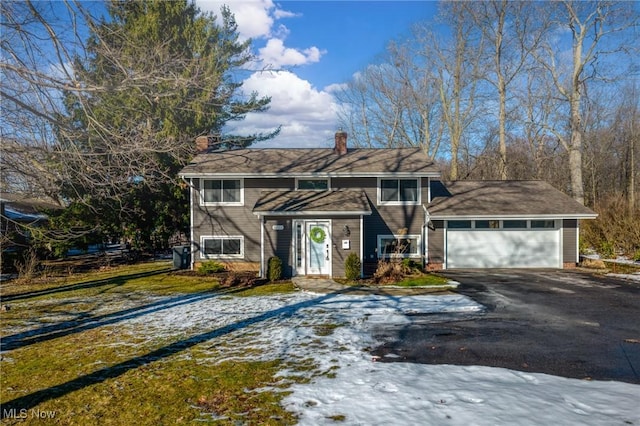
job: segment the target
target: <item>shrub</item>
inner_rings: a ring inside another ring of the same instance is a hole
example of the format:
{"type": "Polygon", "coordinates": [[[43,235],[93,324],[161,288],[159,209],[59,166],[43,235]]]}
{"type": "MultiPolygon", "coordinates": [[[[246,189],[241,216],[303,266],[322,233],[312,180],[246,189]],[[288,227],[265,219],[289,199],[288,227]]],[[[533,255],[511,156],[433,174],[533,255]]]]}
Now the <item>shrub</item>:
{"type": "Polygon", "coordinates": [[[637,249],[634,254],[633,256],[633,260],[639,262],[640,262],[640,249],[637,249]]]}
{"type": "Polygon", "coordinates": [[[219,262],[215,261],[206,261],[202,262],[198,268],[198,273],[204,275],[223,272],[225,271],[225,266],[219,262]]]}
{"type": "Polygon", "coordinates": [[[277,281],[281,279],[283,270],[282,269],[282,262],[280,258],[275,256],[268,259],[268,268],[267,275],[269,280],[273,282],[273,281],[277,281]]]}
{"type": "Polygon", "coordinates": [[[401,262],[384,260],[379,260],[378,265],[373,277],[375,282],[379,284],[389,284],[401,281],[405,277],[404,268],[401,262]]]}
{"type": "Polygon", "coordinates": [[[40,263],[36,250],[33,247],[23,253],[22,260],[15,260],[15,266],[18,272],[18,277],[22,280],[27,282],[35,278],[38,274],[40,263]]]}
{"type": "MultiPolygon", "coordinates": [[[[640,241],[640,208],[629,208],[628,203],[622,195],[618,194],[613,194],[599,201],[593,208],[598,214],[598,218],[594,220],[585,220],[580,222],[580,237],[584,242],[586,246],[590,246],[597,250],[601,250],[603,245],[612,245],[615,250],[618,250],[629,257],[633,256],[638,247],[638,241],[640,241]]],[[[604,253],[599,253],[604,257],[604,253]]]]}
{"type": "Polygon", "coordinates": [[[352,281],[357,279],[360,277],[361,269],[361,261],[356,253],[350,253],[345,260],[345,275],[347,279],[352,281]]]}
{"type": "Polygon", "coordinates": [[[612,242],[608,241],[603,241],[600,246],[599,251],[601,258],[608,259],[612,259],[616,258],[615,249],[614,245],[612,242]]]}
{"type": "Polygon", "coordinates": [[[414,260],[409,258],[406,258],[402,259],[402,265],[405,270],[405,272],[410,273],[411,273],[416,270],[420,269],[420,265],[414,260]]]}

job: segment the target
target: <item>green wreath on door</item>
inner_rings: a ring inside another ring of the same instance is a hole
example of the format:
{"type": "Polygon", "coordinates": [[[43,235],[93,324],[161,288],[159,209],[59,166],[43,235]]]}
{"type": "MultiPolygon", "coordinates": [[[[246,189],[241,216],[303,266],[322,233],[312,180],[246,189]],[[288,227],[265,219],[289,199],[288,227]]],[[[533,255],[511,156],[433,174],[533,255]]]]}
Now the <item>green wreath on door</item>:
{"type": "Polygon", "coordinates": [[[326,238],[326,232],[320,227],[315,226],[317,227],[312,227],[310,230],[309,235],[312,241],[319,244],[324,242],[326,238]]]}

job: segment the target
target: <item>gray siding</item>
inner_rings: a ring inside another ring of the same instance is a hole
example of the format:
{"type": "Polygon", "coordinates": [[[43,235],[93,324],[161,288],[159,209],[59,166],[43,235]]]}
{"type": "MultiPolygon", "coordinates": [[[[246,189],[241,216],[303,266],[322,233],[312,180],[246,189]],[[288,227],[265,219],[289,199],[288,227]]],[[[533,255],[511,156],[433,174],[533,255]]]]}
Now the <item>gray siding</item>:
{"type": "Polygon", "coordinates": [[[562,226],[562,263],[576,263],[578,254],[577,251],[577,237],[578,219],[564,219],[562,226]]]}
{"type": "Polygon", "coordinates": [[[444,253],[445,249],[444,232],[444,221],[440,220],[432,221],[432,227],[436,229],[429,228],[428,241],[428,263],[444,263],[444,253]]]}
{"type": "Polygon", "coordinates": [[[333,245],[332,258],[332,275],[335,277],[345,277],[345,260],[350,253],[354,253],[360,257],[360,217],[342,218],[332,219],[332,241],[333,245]],[[350,240],[350,249],[342,249],[342,240],[350,240]],[[349,237],[344,235],[344,225],[349,227],[350,233],[349,237]]]}
{"type": "MultiPolygon", "coordinates": [[[[377,199],[377,178],[372,178],[337,178],[332,180],[332,186],[337,189],[346,189],[361,188],[366,194],[369,200],[372,214],[364,217],[365,238],[364,243],[364,261],[371,262],[377,260],[377,235],[389,235],[396,234],[402,229],[407,228],[407,234],[421,235],[424,221],[424,213],[422,205],[394,206],[377,206],[377,199]]],[[[427,202],[428,192],[427,178],[423,178],[421,184],[421,200],[423,204],[427,202]]]]}
{"type": "MultiPolygon", "coordinates": [[[[331,219],[332,273],[333,277],[343,277],[345,273],[344,263],[347,256],[353,252],[360,256],[360,217],[347,217],[333,218],[326,216],[313,217],[320,220],[327,219],[331,219]],[[350,240],[350,249],[342,249],[342,240],[350,240]],[[349,227],[350,233],[349,237],[344,235],[344,229],[345,225],[349,227]]],[[[295,260],[292,252],[293,234],[293,220],[302,218],[286,217],[267,217],[265,225],[265,263],[271,256],[278,256],[282,261],[284,275],[288,277],[292,276],[295,268],[295,260]],[[284,229],[277,231],[273,229],[273,225],[282,225],[284,229]]]]}
{"type": "MultiPolygon", "coordinates": [[[[293,235],[293,230],[291,218],[276,217],[278,218],[265,218],[264,237],[264,259],[267,263],[269,258],[275,256],[281,259],[283,266],[283,275],[289,278],[292,274],[292,269],[294,265],[294,259],[292,258],[291,247],[293,235]],[[281,230],[274,230],[273,225],[279,225],[284,228],[281,230]]],[[[265,263],[265,268],[268,266],[265,263]]]]}
{"type": "Polygon", "coordinates": [[[200,204],[199,187],[200,180],[194,178],[192,191],[193,203],[193,241],[196,247],[194,261],[202,260],[199,249],[201,236],[213,235],[244,236],[244,259],[232,259],[248,262],[260,262],[260,222],[258,217],[252,213],[252,209],[259,197],[262,190],[283,189],[292,189],[294,185],[294,179],[244,179],[244,206],[204,206],[200,204]]]}
{"type": "MultiPolygon", "coordinates": [[[[195,261],[202,260],[198,249],[202,235],[241,235],[245,237],[244,262],[259,262],[261,258],[261,249],[260,218],[252,213],[253,207],[260,196],[261,191],[278,189],[287,190],[295,190],[295,179],[291,178],[270,179],[244,179],[244,206],[201,206],[199,198],[199,179],[193,179],[193,241],[196,246],[195,261]]],[[[359,177],[357,178],[331,178],[331,189],[362,189],[368,197],[372,214],[364,217],[364,237],[363,262],[377,262],[377,235],[397,234],[401,229],[406,228],[409,235],[421,235],[424,218],[424,212],[421,205],[428,202],[428,186],[426,177],[421,180],[421,204],[406,206],[377,206],[377,178],[359,177]]],[[[344,276],[344,259],[352,251],[360,255],[360,217],[314,217],[313,219],[332,218],[333,258],[333,276],[344,276]],[[342,250],[343,228],[346,223],[350,229],[351,250],[342,250]]],[[[291,257],[292,225],[292,217],[266,218],[265,233],[265,261],[272,256],[280,256],[285,266],[285,273],[290,275],[293,265],[291,257]],[[284,231],[275,231],[271,228],[273,224],[285,225],[284,231]]]]}

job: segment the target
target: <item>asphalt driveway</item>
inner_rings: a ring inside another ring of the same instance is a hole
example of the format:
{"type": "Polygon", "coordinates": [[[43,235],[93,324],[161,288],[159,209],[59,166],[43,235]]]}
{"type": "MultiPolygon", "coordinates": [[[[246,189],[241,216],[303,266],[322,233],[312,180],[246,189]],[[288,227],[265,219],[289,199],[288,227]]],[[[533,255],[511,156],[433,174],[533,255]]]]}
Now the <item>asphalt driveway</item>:
{"type": "Polygon", "coordinates": [[[485,313],[461,316],[441,315],[437,316],[415,315],[408,326],[380,328],[375,336],[386,342],[372,353],[387,362],[411,362],[432,364],[483,365],[583,379],[622,381],[632,383],[640,383],[640,283],[577,271],[565,270],[461,270],[442,273],[461,283],[457,291],[472,298],[487,307],[485,313]]]}

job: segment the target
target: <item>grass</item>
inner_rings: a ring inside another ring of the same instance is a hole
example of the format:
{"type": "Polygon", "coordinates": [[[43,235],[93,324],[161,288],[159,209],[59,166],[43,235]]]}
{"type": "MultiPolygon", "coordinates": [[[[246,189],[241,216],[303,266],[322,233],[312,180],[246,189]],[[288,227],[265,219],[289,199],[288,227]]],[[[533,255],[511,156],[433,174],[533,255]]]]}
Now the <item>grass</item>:
{"type": "MultiPolygon", "coordinates": [[[[394,282],[390,284],[380,284],[380,286],[390,285],[394,286],[411,288],[412,287],[418,287],[439,286],[446,285],[450,280],[433,273],[419,273],[421,274],[410,275],[399,281],[394,282]]],[[[347,286],[357,286],[361,285],[368,286],[377,285],[371,280],[352,281],[338,278],[335,281],[347,286]]]]}
{"type": "Polygon", "coordinates": [[[183,293],[192,293],[217,290],[220,286],[217,278],[213,277],[187,275],[171,270],[170,262],[149,262],[149,263],[103,268],[99,271],[65,276],[50,276],[27,281],[16,280],[0,283],[0,290],[3,297],[11,300],[13,295],[35,300],[43,298],[47,299],[73,296],[80,297],[109,293],[119,293],[142,292],[158,295],[166,295],[178,292],[183,293]]]}
{"type": "Polygon", "coordinates": [[[2,424],[54,424],[77,425],[96,424],[113,425],[136,424],[142,425],[203,423],[208,424],[294,424],[296,418],[281,406],[280,401],[287,393],[277,372],[290,367],[282,360],[260,361],[223,361],[212,364],[206,354],[212,342],[200,343],[171,352],[165,349],[176,343],[165,337],[147,340],[119,331],[117,321],[109,323],[111,316],[125,315],[154,299],[148,296],[171,296],[182,297],[186,294],[226,294],[230,297],[260,295],[293,291],[293,284],[285,282],[244,289],[220,289],[217,280],[211,277],[191,276],[171,271],[168,263],[150,263],[107,269],[92,273],[28,282],[7,282],[0,285],[3,302],[11,309],[0,313],[0,334],[4,337],[2,357],[0,361],[0,401],[3,410],[2,424]],[[16,347],[7,349],[7,338],[19,334],[26,328],[41,332],[34,335],[25,334],[16,347]],[[277,391],[257,391],[266,386],[273,386],[277,391]],[[94,324],[95,318],[104,318],[104,323],[94,324]]]}
{"type": "Polygon", "coordinates": [[[447,284],[450,281],[446,278],[431,273],[429,274],[422,274],[414,276],[410,276],[395,284],[394,285],[402,287],[411,287],[434,286],[439,286],[447,284]]]}

